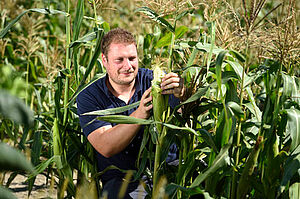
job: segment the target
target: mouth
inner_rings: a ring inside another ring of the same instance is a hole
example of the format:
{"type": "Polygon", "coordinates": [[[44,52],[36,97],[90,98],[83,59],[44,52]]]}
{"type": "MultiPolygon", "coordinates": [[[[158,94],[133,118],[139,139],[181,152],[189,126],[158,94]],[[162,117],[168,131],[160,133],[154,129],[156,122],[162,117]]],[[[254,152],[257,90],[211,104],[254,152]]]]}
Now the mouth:
{"type": "Polygon", "coordinates": [[[129,75],[133,74],[135,72],[133,71],[122,71],[124,72],[120,72],[120,74],[128,76],[129,75]]]}
{"type": "Polygon", "coordinates": [[[122,72],[119,74],[126,75],[130,75],[134,73],[130,72],[122,72]]]}

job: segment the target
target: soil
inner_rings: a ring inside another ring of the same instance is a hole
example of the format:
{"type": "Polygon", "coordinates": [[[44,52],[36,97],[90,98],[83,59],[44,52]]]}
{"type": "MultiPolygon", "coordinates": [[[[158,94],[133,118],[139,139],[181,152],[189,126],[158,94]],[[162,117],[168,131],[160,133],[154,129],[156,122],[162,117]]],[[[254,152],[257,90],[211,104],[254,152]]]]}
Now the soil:
{"type": "MultiPolygon", "coordinates": [[[[38,199],[53,198],[57,198],[57,192],[55,188],[50,186],[50,179],[48,179],[48,183],[46,182],[47,180],[45,176],[41,174],[37,175],[36,179],[33,186],[30,196],[28,196],[28,183],[26,182],[27,178],[28,177],[18,174],[9,186],[9,188],[18,199],[38,199]]],[[[6,183],[10,175],[11,174],[6,174],[5,177],[4,185],[6,185],[6,183]]]]}

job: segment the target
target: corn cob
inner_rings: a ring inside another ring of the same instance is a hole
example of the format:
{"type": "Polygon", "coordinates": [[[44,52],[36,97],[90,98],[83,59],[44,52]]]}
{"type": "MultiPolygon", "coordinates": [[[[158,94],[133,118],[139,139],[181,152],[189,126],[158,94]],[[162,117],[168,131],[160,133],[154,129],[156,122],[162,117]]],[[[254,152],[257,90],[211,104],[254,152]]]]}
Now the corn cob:
{"type": "MultiPolygon", "coordinates": [[[[168,106],[168,95],[162,95],[161,92],[162,91],[160,87],[161,80],[164,76],[165,74],[161,68],[157,66],[155,66],[153,72],[152,89],[151,93],[152,97],[153,111],[154,120],[156,121],[163,122],[165,118],[165,116],[168,106]]],[[[162,125],[159,124],[157,125],[156,126],[159,134],[162,130],[162,125]]]]}

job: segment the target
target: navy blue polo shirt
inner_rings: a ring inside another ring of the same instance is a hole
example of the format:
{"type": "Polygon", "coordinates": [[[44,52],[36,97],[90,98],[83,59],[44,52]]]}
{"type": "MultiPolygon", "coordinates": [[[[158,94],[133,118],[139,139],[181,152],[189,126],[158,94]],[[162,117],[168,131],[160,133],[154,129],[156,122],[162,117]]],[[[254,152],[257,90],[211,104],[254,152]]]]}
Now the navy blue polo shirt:
{"type": "MultiPolygon", "coordinates": [[[[151,86],[151,82],[153,78],[153,73],[151,70],[143,68],[139,68],[135,83],[135,92],[131,98],[128,104],[127,104],[122,100],[114,96],[108,89],[105,82],[108,77],[106,76],[100,79],[89,86],[80,93],[77,98],[77,111],[79,116],[80,124],[83,130],[83,133],[87,136],[92,132],[97,129],[103,126],[110,125],[114,126],[117,124],[112,124],[108,122],[96,120],[87,126],[87,124],[98,116],[82,116],[83,113],[111,108],[121,107],[130,104],[134,103],[140,100],[144,92],[151,86]]],[[[103,171],[107,166],[114,165],[121,169],[128,170],[137,170],[135,163],[137,159],[139,150],[143,136],[144,127],[142,127],[136,135],[132,141],[124,150],[117,154],[109,158],[106,158],[96,151],[97,160],[98,166],[98,172],[103,171]]],[[[115,177],[122,177],[125,175],[123,173],[117,170],[107,170],[100,178],[104,183],[109,180],[115,177]]],[[[129,115],[137,109],[137,107],[119,114],[129,115]]],[[[174,100],[174,96],[170,97],[171,102],[178,103],[178,100],[174,100]]]]}
{"type": "MultiPolygon", "coordinates": [[[[108,89],[105,82],[107,78],[107,75],[104,77],[98,80],[89,86],[80,93],[77,98],[77,111],[79,115],[80,124],[83,130],[83,133],[87,136],[92,132],[97,129],[103,126],[110,125],[114,126],[117,124],[110,124],[112,123],[96,120],[88,125],[87,124],[98,116],[81,116],[83,113],[111,108],[121,107],[130,104],[134,103],[140,100],[144,92],[151,86],[151,82],[153,78],[153,73],[150,69],[139,68],[135,83],[135,92],[131,98],[128,104],[127,104],[122,100],[114,96],[108,89]]],[[[107,166],[114,165],[121,169],[130,170],[136,169],[135,164],[140,146],[143,136],[144,127],[142,127],[136,135],[130,144],[121,152],[109,158],[104,157],[100,153],[96,152],[98,164],[98,170],[103,171],[107,166]]],[[[108,180],[117,176],[123,176],[122,172],[115,170],[109,170],[100,177],[104,182],[108,180]]],[[[119,114],[129,115],[137,109],[137,107],[119,114]]]]}

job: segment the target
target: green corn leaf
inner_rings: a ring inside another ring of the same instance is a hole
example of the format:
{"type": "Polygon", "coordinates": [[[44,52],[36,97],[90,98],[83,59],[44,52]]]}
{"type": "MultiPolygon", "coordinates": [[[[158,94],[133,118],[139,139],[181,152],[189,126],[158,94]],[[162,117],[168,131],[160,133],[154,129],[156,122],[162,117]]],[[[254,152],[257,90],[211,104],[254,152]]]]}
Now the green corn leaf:
{"type": "MultiPolygon", "coordinates": [[[[175,194],[176,192],[176,190],[180,190],[186,193],[191,196],[194,195],[199,194],[203,194],[205,199],[214,199],[208,195],[210,194],[200,189],[202,188],[199,187],[189,188],[175,184],[176,183],[171,183],[166,186],[166,190],[165,190],[166,192],[169,196],[175,194]]],[[[171,197],[169,198],[173,198],[175,197],[171,197]]]]}
{"type": "Polygon", "coordinates": [[[257,161],[261,147],[262,147],[263,139],[263,137],[259,136],[256,142],[256,143],[247,159],[245,166],[243,170],[242,175],[239,181],[237,191],[237,198],[245,198],[247,193],[249,192],[250,184],[249,185],[250,177],[252,176],[255,166],[256,168],[257,161]]]}
{"type": "Polygon", "coordinates": [[[97,34],[98,30],[96,30],[96,31],[88,33],[82,37],[76,40],[71,43],[70,44],[69,48],[73,48],[77,47],[81,44],[84,44],[97,38],[97,34]]]}
{"type": "MultiPolygon", "coordinates": [[[[190,82],[194,81],[194,80],[199,74],[202,70],[202,67],[199,67],[191,65],[185,68],[184,69],[183,73],[182,74],[182,78],[184,78],[184,81],[187,86],[191,83],[190,82]]],[[[193,52],[196,52],[197,50],[198,49],[193,49],[193,52]]],[[[198,78],[197,82],[198,84],[200,80],[198,78]]]]}
{"type": "Polygon", "coordinates": [[[62,164],[61,155],[63,154],[61,142],[61,135],[59,130],[59,126],[57,118],[55,118],[54,123],[52,130],[53,135],[53,146],[52,144],[53,150],[53,155],[54,153],[56,165],[58,169],[62,169],[63,165],[62,164]]]}
{"type": "Polygon", "coordinates": [[[280,74],[282,75],[283,83],[283,96],[286,98],[292,98],[292,100],[299,104],[300,104],[300,91],[299,93],[300,87],[300,79],[294,76],[287,75],[283,72],[280,74]]]}
{"type": "Polygon", "coordinates": [[[97,38],[96,43],[95,50],[89,63],[86,69],[86,71],[80,83],[80,87],[79,85],[78,90],[82,88],[87,78],[90,74],[99,56],[101,52],[101,41],[104,34],[104,30],[102,29],[98,29],[97,32],[97,38]]]}
{"type": "Polygon", "coordinates": [[[50,164],[53,163],[56,157],[57,156],[52,156],[51,158],[42,162],[38,165],[35,167],[34,172],[31,173],[28,178],[29,180],[33,178],[37,175],[45,171],[46,168],[49,167],[50,164]]]}
{"type": "MultiPolygon", "coordinates": [[[[243,67],[237,62],[226,60],[225,62],[229,64],[233,69],[238,76],[240,81],[242,81],[243,69],[243,67]]],[[[248,86],[251,82],[252,81],[247,74],[244,73],[244,87],[248,86]]]]}
{"type": "Polygon", "coordinates": [[[187,127],[180,127],[175,125],[164,123],[160,123],[163,125],[167,127],[172,129],[185,131],[193,134],[197,136],[199,136],[199,135],[194,129],[187,127]]]}
{"type": "Polygon", "coordinates": [[[183,105],[189,103],[193,102],[199,99],[204,96],[205,96],[206,93],[209,87],[208,85],[207,87],[199,88],[198,91],[185,101],[176,106],[175,109],[176,110],[183,105]]]}
{"type": "MultiPolygon", "coordinates": [[[[252,109],[249,109],[255,117],[258,122],[261,122],[262,113],[256,104],[253,93],[250,87],[246,87],[246,91],[249,97],[250,102],[253,108],[253,111],[250,110],[252,109]]],[[[246,107],[248,106],[246,105],[245,105],[246,107]]]]}
{"type": "Polygon", "coordinates": [[[97,111],[94,111],[82,114],[83,115],[110,115],[114,114],[121,113],[134,108],[138,106],[139,106],[140,102],[140,101],[136,102],[135,103],[120,107],[115,108],[111,108],[97,111]]]}
{"type": "Polygon", "coordinates": [[[5,118],[10,119],[15,122],[20,124],[24,124],[26,126],[32,126],[33,124],[34,119],[33,112],[30,108],[25,105],[25,103],[16,97],[3,90],[0,90],[0,116],[4,117],[5,118]]]}
{"type": "Polygon", "coordinates": [[[300,183],[298,182],[293,184],[292,184],[289,189],[289,198],[292,199],[299,199],[300,197],[300,183]]]}
{"type": "MultiPolygon", "coordinates": [[[[31,149],[31,161],[34,166],[37,166],[39,164],[40,160],[41,153],[42,149],[42,131],[36,131],[34,134],[33,139],[33,143],[31,149]]],[[[28,180],[28,186],[29,196],[31,192],[35,181],[35,178],[31,178],[33,179],[28,180]]]]}
{"type": "Polygon", "coordinates": [[[222,93],[221,86],[222,80],[221,82],[222,78],[222,66],[224,58],[227,53],[227,51],[223,51],[219,53],[217,57],[216,64],[216,76],[219,93],[221,94],[221,98],[222,97],[222,93]]]}
{"type": "MultiPolygon", "coordinates": [[[[101,116],[96,118],[99,120],[104,121],[112,123],[123,124],[138,124],[143,125],[158,124],[163,125],[167,127],[172,129],[181,130],[195,134],[195,135],[199,136],[199,135],[194,129],[187,127],[181,127],[174,125],[161,122],[152,120],[147,120],[133,117],[129,116],[121,115],[107,115],[105,116],[101,116]]],[[[92,120],[90,123],[93,122],[92,120]]]]}
{"type": "Polygon", "coordinates": [[[187,157],[184,162],[179,168],[178,172],[176,176],[178,180],[182,180],[186,179],[186,177],[191,171],[193,172],[192,168],[193,169],[195,165],[195,163],[198,161],[194,158],[197,157],[200,153],[201,155],[202,151],[198,149],[189,152],[187,157]]]}
{"type": "Polygon", "coordinates": [[[150,19],[167,28],[169,31],[174,32],[175,32],[175,30],[173,26],[167,21],[163,18],[159,16],[159,15],[149,8],[147,7],[143,7],[136,9],[135,12],[140,12],[146,14],[150,19]]]}
{"type": "Polygon", "coordinates": [[[58,118],[62,118],[61,115],[61,103],[60,105],[63,88],[63,84],[62,86],[63,83],[62,80],[63,78],[60,72],[57,75],[56,80],[55,78],[56,89],[54,95],[55,109],[56,117],[58,118]]]}
{"type": "Polygon", "coordinates": [[[31,163],[27,160],[23,154],[15,149],[4,143],[0,142],[0,171],[24,171],[33,172],[33,167],[31,163]]]}
{"type": "Polygon", "coordinates": [[[286,161],[284,165],[284,171],[282,179],[280,184],[279,193],[282,193],[285,189],[285,188],[288,183],[292,178],[295,174],[298,175],[297,172],[299,171],[300,165],[300,145],[298,145],[296,149],[290,154],[286,161]]]}
{"type": "Polygon", "coordinates": [[[212,148],[215,153],[219,152],[218,151],[218,149],[213,139],[212,134],[208,132],[204,129],[199,129],[199,131],[201,135],[201,137],[203,137],[205,142],[212,148]]]}
{"type": "Polygon", "coordinates": [[[66,16],[68,15],[68,14],[62,11],[56,10],[51,10],[46,8],[44,9],[33,8],[33,9],[26,10],[24,11],[14,19],[2,30],[1,29],[0,35],[0,39],[2,39],[8,32],[12,27],[13,25],[19,21],[21,17],[25,15],[26,13],[31,12],[37,12],[43,14],[62,14],[66,16]]]}
{"type": "Polygon", "coordinates": [[[196,45],[196,48],[203,51],[208,52],[212,51],[210,50],[213,49],[212,52],[212,53],[217,55],[218,54],[223,51],[225,50],[216,47],[212,47],[212,44],[204,44],[200,42],[199,41],[196,45]]]}
{"type": "Polygon", "coordinates": [[[289,134],[291,138],[292,142],[291,143],[290,150],[292,151],[297,148],[300,144],[300,111],[296,109],[292,108],[293,109],[287,109],[287,115],[288,117],[286,129],[287,134],[289,134]]]}
{"type": "Polygon", "coordinates": [[[209,52],[207,60],[207,71],[209,71],[209,69],[212,57],[215,44],[215,22],[209,22],[207,23],[210,30],[211,39],[209,52]]]}
{"type": "Polygon", "coordinates": [[[239,119],[244,118],[244,113],[241,107],[235,102],[233,101],[231,101],[227,103],[226,106],[231,112],[234,115],[239,119]]]}
{"type": "MultiPolygon", "coordinates": [[[[195,48],[201,51],[208,52],[209,52],[212,47],[211,48],[211,44],[207,43],[200,42],[196,42],[188,41],[190,42],[184,41],[180,42],[179,41],[178,47],[185,48],[195,48]]],[[[221,52],[225,50],[217,47],[213,47],[212,54],[217,55],[221,52]]]]}
{"type": "Polygon", "coordinates": [[[76,9],[76,13],[73,25],[73,41],[78,39],[80,31],[80,29],[82,22],[84,14],[84,0],[78,0],[77,3],[76,9]]]}
{"type": "MultiPolygon", "coordinates": [[[[160,39],[156,44],[156,47],[159,48],[166,46],[169,46],[171,43],[172,37],[172,33],[168,33],[160,39]]],[[[175,40],[181,38],[185,33],[186,31],[187,33],[188,29],[186,26],[181,26],[177,28],[176,27],[175,34],[175,40]]]]}
{"type": "Polygon", "coordinates": [[[216,130],[216,146],[220,149],[226,144],[228,143],[232,129],[233,126],[234,128],[234,122],[232,118],[232,117],[227,114],[227,119],[226,116],[225,111],[223,108],[222,110],[218,117],[217,125],[216,130]]]}
{"type": "Polygon", "coordinates": [[[189,10],[186,10],[177,15],[175,21],[179,21],[180,20],[189,13],[191,13],[195,10],[193,9],[189,10]]]}
{"type": "Polygon", "coordinates": [[[158,139],[159,135],[158,137],[158,132],[155,124],[151,124],[149,127],[149,132],[151,136],[151,140],[153,144],[158,144],[158,139]]]}
{"type": "Polygon", "coordinates": [[[245,58],[242,54],[237,51],[233,50],[229,50],[229,53],[239,60],[241,62],[245,62],[246,59],[245,58]]]}
{"type": "Polygon", "coordinates": [[[107,116],[101,116],[96,118],[99,120],[104,121],[112,123],[125,124],[132,124],[149,125],[155,123],[153,120],[147,120],[133,117],[129,116],[121,115],[105,115],[107,116]]]}
{"type": "Polygon", "coordinates": [[[100,74],[96,74],[90,82],[84,85],[83,85],[77,89],[75,93],[74,93],[70,99],[68,104],[67,105],[68,107],[72,106],[77,97],[79,93],[92,84],[106,75],[106,73],[102,73],[100,74]]]}
{"type": "Polygon", "coordinates": [[[228,153],[228,149],[229,149],[231,145],[229,143],[222,148],[220,152],[216,157],[212,164],[204,173],[200,173],[193,182],[190,187],[190,188],[194,188],[200,185],[206,178],[210,176],[214,173],[220,168],[221,168],[227,164],[228,164],[229,158],[228,153]]]}
{"type": "Polygon", "coordinates": [[[146,166],[146,164],[148,160],[148,153],[149,153],[146,149],[143,153],[142,157],[140,161],[141,161],[137,172],[135,176],[134,177],[134,181],[140,179],[140,177],[144,170],[146,166]]]}
{"type": "Polygon", "coordinates": [[[1,199],[17,199],[17,198],[10,190],[5,188],[1,186],[0,187],[0,193],[1,199]]]}
{"type": "Polygon", "coordinates": [[[148,133],[150,130],[151,126],[148,127],[150,128],[145,128],[142,141],[141,144],[138,155],[138,157],[136,165],[139,167],[140,163],[140,159],[142,158],[140,158],[142,153],[149,153],[144,151],[147,150],[146,146],[149,140],[149,133],[148,133]]]}

